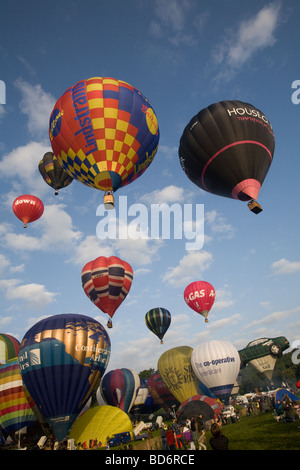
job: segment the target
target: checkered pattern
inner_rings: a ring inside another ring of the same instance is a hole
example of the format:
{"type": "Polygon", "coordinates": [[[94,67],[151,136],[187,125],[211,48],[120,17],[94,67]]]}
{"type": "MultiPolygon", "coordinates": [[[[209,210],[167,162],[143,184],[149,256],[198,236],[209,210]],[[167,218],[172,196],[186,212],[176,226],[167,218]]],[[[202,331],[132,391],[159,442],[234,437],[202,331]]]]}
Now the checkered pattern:
{"type": "Polygon", "coordinates": [[[58,157],[60,163],[71,176],[88,186],[103,190],[114,190],[131,182],[144,172],[148,164],[145,156],[156,152],[159,137],[158,132],[154,135],[149,128],[149,122],[145,110],[149,108],[149,103],[138,90],[125,82],[110,78],[95,77],[81,82],[68,90],[57,102],[52,114],[59,109],[62,117],[58,120],[60,127],[59,132],[52,136],[51,142],[54,154],[58,157]],[[79,121],[87,126],[84,132],[79,121]],[[142,162],[146,162],[142,167],[137,165],[142,162]]]}

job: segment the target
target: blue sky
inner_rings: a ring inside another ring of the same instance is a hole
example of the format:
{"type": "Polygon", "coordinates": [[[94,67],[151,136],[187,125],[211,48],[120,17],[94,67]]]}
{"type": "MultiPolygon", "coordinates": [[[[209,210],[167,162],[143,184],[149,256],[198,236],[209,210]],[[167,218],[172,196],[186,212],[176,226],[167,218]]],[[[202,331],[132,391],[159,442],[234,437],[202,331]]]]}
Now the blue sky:
{"type": "Polygon", "coordinates": [[[108,331],[113,346],[108,369],[128,367],[138,371],[157,367],[157,360],[165,350],[182,345],[195,346],[210,339],[228,339],[239,349],[255,338],[284,335],[292,342],[299,339],[300,321],[299,178],[300,110],[292,83],[300,78],[298,46],[300,42],[299,18],[300,2],[237,0],[203,2],[195,0],[134,0],[41,2],[16,0],[2,3],[0,22],[0,79],[6,84],[6,101],[0,107],[0,331],[21,339],[31,325],[43,317],[60,313],[80,313],[96,318],[105,326],[107,318],[86,296],[81,286],[81,270],[87,262],[99,256],[117,255],[130,263],[135,274],[130,293],[113,318],[114,328],[108,331]],[[152,239],[100,240],[95,231],[101,218],[95,214],[102,201],[102,194],[75,181],[56,196],[41,178],[37,166],[44,153],[51,150],[48,134],[49,117],[56,101],[66,89],[80,80],[96,76],[112,77],[126,81],[140,90],[150,101],[157,115],[160,131],[159,149],[152,164],[138,180],[117,192],[115,196],[117,208],[119,197],[127,197],[128,206],[142,202],[150,211],[150,203],[204,204],[204,246],[198,250],[186,250],[185,239],[156,240],[152,239]],[[274,160],[260,193],[259,201],[265,210],[259,215],[252,214],[245,203],[215,196],[200,190],[188,180],[181,168],[178,156],[179,139],[185,126],[196,113],[210,104],[225,99],[236,99],[249,102],[263,111],[273,126],[276,142],[274,160]],[[207,323],[186,305],[183,298],[184,289],[189,282],[202,279],[210,282],[216,289],[216,300],[207,323]],[[26,231],[10,209],[16,196],[28,193],[41,197],[46,210],[40,220],[29,225],[26,231]],[[147,311],[154,307],[165,307],[171,312],[172,322],[162,344],[146,327],[144,318],[147,311]]]}

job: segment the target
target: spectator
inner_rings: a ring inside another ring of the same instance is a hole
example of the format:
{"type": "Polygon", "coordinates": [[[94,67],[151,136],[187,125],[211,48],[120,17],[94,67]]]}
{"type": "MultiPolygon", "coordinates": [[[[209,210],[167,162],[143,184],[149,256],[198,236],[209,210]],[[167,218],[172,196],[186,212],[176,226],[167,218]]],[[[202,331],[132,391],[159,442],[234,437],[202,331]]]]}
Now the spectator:
{"type": "Polygon", "coordinates": [[[228,450],[228,446],[229,442],[228,438],[222,434],[219,426],[215,423],[213,423],[211,427],[211,432],[212,436],[209,441],[210,444],[213,450],[228,450]]]}

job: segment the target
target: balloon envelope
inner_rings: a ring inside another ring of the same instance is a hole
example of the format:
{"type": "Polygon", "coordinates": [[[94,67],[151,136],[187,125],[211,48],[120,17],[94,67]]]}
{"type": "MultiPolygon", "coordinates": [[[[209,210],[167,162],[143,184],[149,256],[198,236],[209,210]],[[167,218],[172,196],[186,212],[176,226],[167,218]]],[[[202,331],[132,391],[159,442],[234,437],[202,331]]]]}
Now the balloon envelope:
{"type": "Polygon", "coordinates": [[[156,371],[148,378],[148,389],[150,394],[154,401],[166,410],[166,411],[174,405],[177,407],[180,403],[170,391],[163,380],[158,371],[156,371]]]}
{"type": "Polygon", "coordinates": [[[12,208],[14,213],[24,224],[25,229],[28,223],[33,222],[39,219],[42,215],[44,211],[44,206],[41,200],[37,197],[33,195],[23,195],[18,197],[14,200],[12,208]]]}
{"type": "Polygon", "coordinates": [[[110,353],[110,340],[106,331],[100,323],[87,316],[75,314],[61,314],[43,319],[33,326],[25,335],[21,343],[19,354],[19,363],[23,381],[28,391],[45,419],[52,428],[58,440],[62,440],[67,434],[76,418],[87,402],[93,392],[98,386],[108,364],[110,353]]]}
{"type": "Polygon", "coordinates": [[[205,421],[210,421],[208,420],[214,419],[214,416],[220,414],[222,410],[223,406],[220,402],[212,398],[205,395],[194,395],[183,402],[178,409],[176,415],[179,422],[185,421],[186,419],[191,417],[198,418],[201,413],[205,421]]]}
{"type": "Polygon", "coordinates": [[[42,159],[39,163],[38,168],[41,175],[46,183],[55,190],[55,194],[58,194],[58,190],[63,188],[71,184],[74,179],[62,168],[53,152],[48,152],[44,154],[42,159]]]}
{"type": "Polygon", "coordinates": [[[112,406],[115,406],[128,413],[131,409],[134,403],[140,383],[140,379],[137,373],[131,369],[124,368],[113,370],[105,374],[101,382],[101,393],[107,403],[112,406]]]}
{"type": "Polygon", "coordinates": [[[243,201],[257,199],[259,191],[272,162],[275,145],[274,134],[270,123],[263,113],[251,104],[235,100],[236,101],[223,101],[213,104],[202,110],[195,116],[191,120],[184,130],[180,140],[179,155],[182,168],[190,180],[202,189],[220,196],[238,199],[243,201]]]}
{"type": "Polygon", "coordinates": [[[203,316],[204,316],[206,322],[208,321],[207,317],[214,303],[215,299],[215,292],[214,288],[211,284],[206,281],[196,281],[186,286],[184,293],[184,299],[188,306],[195,311],[203,316]]]}
{"type": "Polygon", "coordinates": [[[5,364],[0,366],[0,426],[4,429],[7,434],[17,431],[24,427],[32,425],[37,419],[28,401],[23,388],[23,384],[17,357],[8,360],[5,364]]]}
{"type": "Polygon", "coordinates": [[[163,308],[153,308],[146,313],[145,317],[145,321],[146,325],[149,329],[151,331],[161,340],[161,343],[163,343],[163,338],[169,327],[171,323],[171,314],[167,309],[163,308]]]}
{"type": "Polygon", "coordinates": [[[5,363],[10,359],[16,358],[18,355],[20,344],[20,343],[17,339],[10,335],[1,333],[0,336],[0,364],[4,364],[5,363]]]}
{"type": "Polygon", "coordinates": [[[86,448],[89,448],[89,442],[97,439],[97,442],[102,444],[102,446],[106,444],[106,440],[108,436],[112,437],[113,434],[125,432],[132,432],[133,427],[129,416],[123,411],[113,406],[106,405],[102,406],[96,406],[88,410],[81,416],[75,422],[71,429],[69,437],[75,439],[76,443],[86,443],[86,448]]]}
{"type": "Polygon", "coordinates": [[[228,404],[231,392],[240,370],[240,357],[238,352],[234,346],[229,341],[219,340],[212,340],[201,344],[194,349],[191,355],[191,364],[194,372],[201,382],[207,387],[222,401],[228,404]]]}
{"type": "Polygon", "coordinates": [[[163,353],[158,360],[158,369],[159,373],[169,390],[175,397],[181,403],[191,396],[198,394],[199,388],[199,380],[192,369],[190,360],[193,349],[188,346],[179,346],[163,353]]]}
{"type": "Polygon", "coordinates": [[[58,99],[50,116],[49,133],[52,148],[60,164],[71,177],[88,186],[105,191],[113,191],[132,182],[142,174],[151,163],[157,150],[159,138],[159,132],[157,118],[149,102],[139,90],[123,81],[107,77],[94,77],[86,80],[82,80],[70,88],[58,99]]]}
{"type": "Polygon", "coordinates": [[[133,279],[133,271],[130,265],[126,262],[115,256],[107,257],[101,256],[87,263],[82,270],[81,274],[82,286],[86,294],[95,305],[102,311],[107,314],[112,318],[115,312],[124,300],[129,292],[133,279]]]}

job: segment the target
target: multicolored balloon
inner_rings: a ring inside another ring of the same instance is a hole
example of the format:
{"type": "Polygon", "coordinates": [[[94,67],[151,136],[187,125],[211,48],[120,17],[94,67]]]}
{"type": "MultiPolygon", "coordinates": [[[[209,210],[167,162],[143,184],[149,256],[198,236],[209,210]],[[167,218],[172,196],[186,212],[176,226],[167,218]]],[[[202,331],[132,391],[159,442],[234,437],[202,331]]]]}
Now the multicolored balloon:
{"type": "Polygon", "coordinates": [[[62,168],[53,152],[48,152],[44,154],[42,159],[39,163],[38,168],[41,175],[46,183],[55,190],[55,195],[58,195],[58,190],[63,188],[71,184],[74,179],[62,168]]]}
{"type": "Polygon", "coordinates": [[[4,364],[9,360],[17,357],[19,351],[20,343],[17,339],[10,335],[6,334],[0,333],[0,364],[4,364]]]}
{"type": "Polygon", "coordinates": [[[157,370],[148,378],[148,389],[151,396],[155,402],[167,411],[174,405],[178,407],[180,403],[171,392],[163,380],[161,376],[157,370]]]}
{"type": "Polygon", "coordinates": [[[44,211],[44,206],[42,201],[37,197],[33,195],[26,195],[28,194],[17,197],[14,201],[12,208],[14,213],[24,224],[24,228],[26,228],[28,223],[33,222],[39,219],[42,215],[44,211]]]}
{"type": "Polygon", "coordinates": [[[201,344],[192,351],[191,360],[192,369],[201,382],[224,403],[228,404],[231,393],[238,376],[240,369],[240,357],[237,350],[229,341],[221,340],[212,340],[201,344]]]}
{"type": "Polygon", "coordinates": [[[8,434],[15,432],[26,426],[31,426],[37,419],[28,401],[23,388],[22,378],[19,368],[18,358],[16,356],[15,358],[7,360],[6,364],[0,365],[0,427],[8,434]]]}
{"type": "Polygon", "coordinates": [[[50,116],[49,133],[52,148],[60,164],[71,177],[88,186],[107,192],[112,192],[132,182],[142,175],[152,161],[157,151],[159,139],[159,129],[156,115],[150,103],[138,89],[123,81],[108,77],[94,77],[89,79],[80,81],[69,89],[58,99],[50,116]]]}
{"type": "Polygon", "coordinates": [[[160,308],[154,308],[148,311],[145,316],[145,321],[146,325],[149,329],[151,331],[161,340],[161,344],[163,344],[163,338],[169,327],[171,323],[171,314],[167,309],[159,307],[160,308]]]}
{"type": "MultiPolygon", "coordinates": [[[[274,134],[270,122],[262,112],[251,104],[235,100],[236,101],[223,101],[213,104],[202,110],[194,116],[184,130],[180,140],[179,153],[181,166],[190,180],[199,187],[204,190],[220,196],[236,199],[243,201],[256,200],[263,182],[272,163],[275,145],[274,134]]],[[[250,209],[256,213],[262,211],[261,206],[249,203],[250,209]]]]}
{"type": "Polygon", "coordinates": [[[131,369],[123,368],[113,370],[105,374],[101,382],[101,393],[107,403],[112,406],[115,406],[128,413],[131,409],[136,398],[138,389],[140,385],[140,379],[137,373],[131,369]]]}
{"type": "Polygon", "coordinates": [[[211,284],[206,281],[195,281],[190,284],[185,288],[184,295],[184,299],[188,306],[195,311],[205,317],[205,322],[209,322],[207,317],[214,303],[215,299],[215,289],[211,284]]]}
{"type": "MultiPolygon", "coordinates": [[[[129,263],[115,256],[107,257],[101,256],[87,263],[83,268],[81,274],[82,286],[86,294],[95,305],[103,312],[108,314],[111,319],[116,311],[129,293],[133,279],[133,270],[129,263]]],[[[109,320],[107,325],[110,329],[113,323],[109,320]]]]}
{"type": "Polygon", "coordinates": [[[30,395],[59,441],[66,436],[75,420],[87,402],[91,395],[97,388],[106,369],[110,355],[110,339],[104,327],[98,322],[92,318],[82,315],[72,313],[51,316],[40,321],[27,331],[22,340],[18,356],[20,369],[23,381],[30,395]]]}

